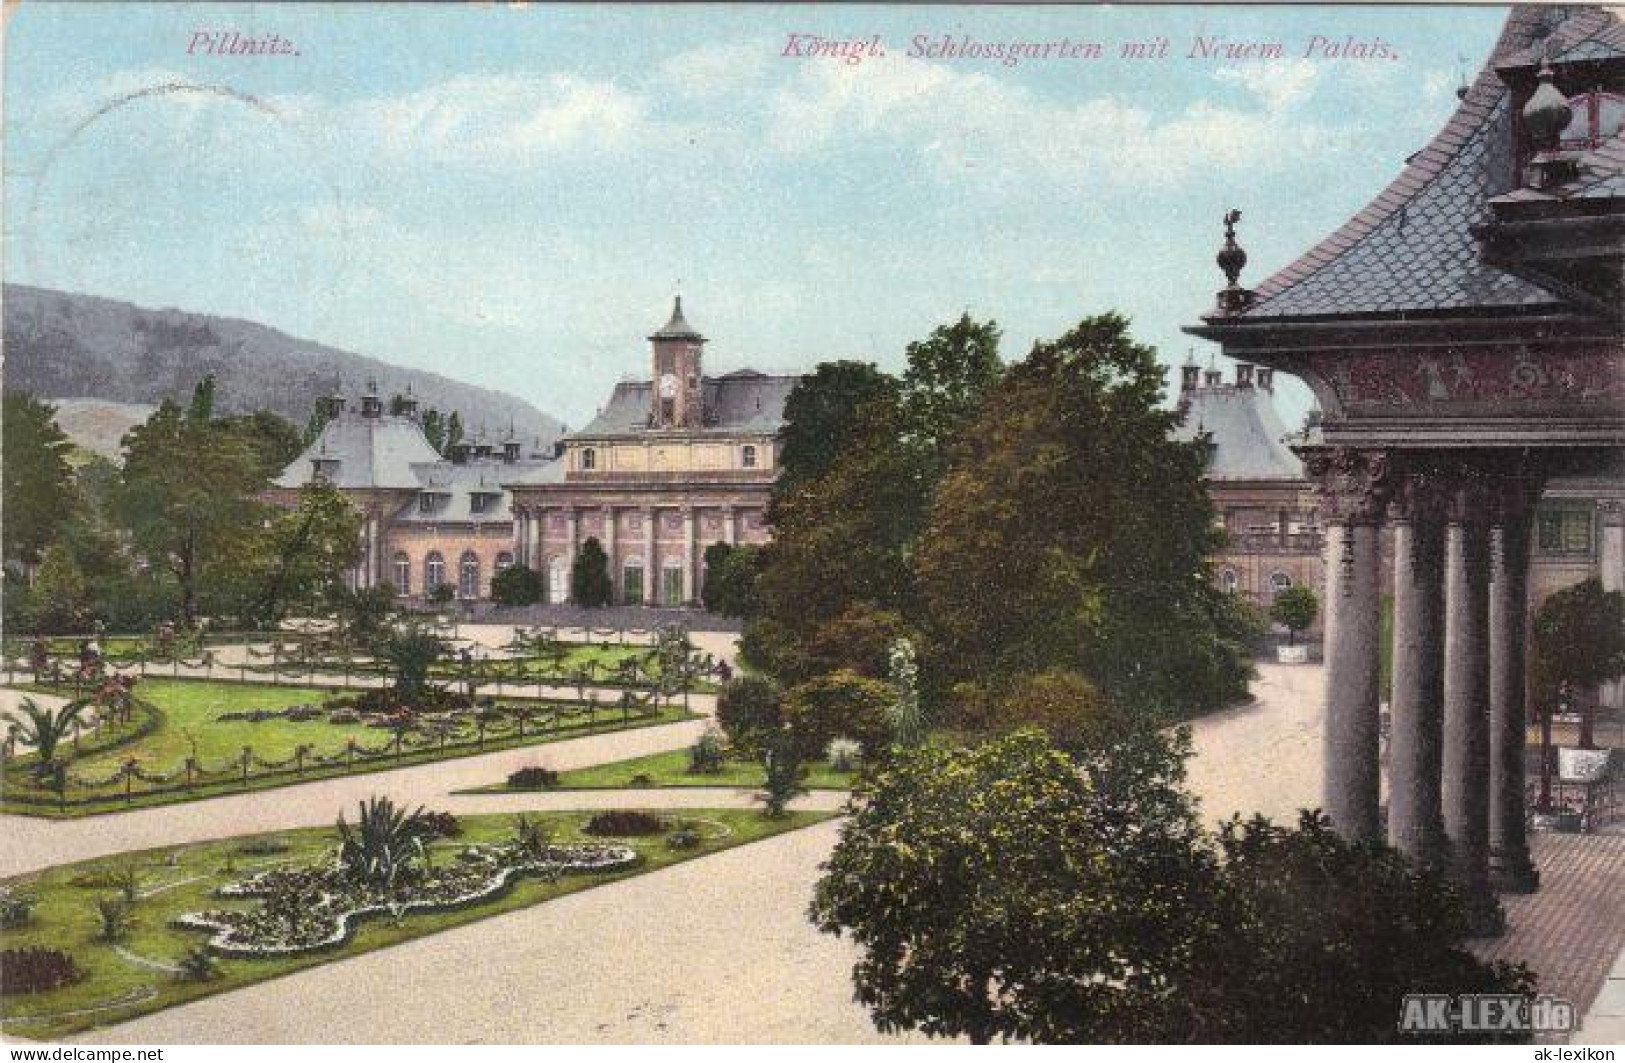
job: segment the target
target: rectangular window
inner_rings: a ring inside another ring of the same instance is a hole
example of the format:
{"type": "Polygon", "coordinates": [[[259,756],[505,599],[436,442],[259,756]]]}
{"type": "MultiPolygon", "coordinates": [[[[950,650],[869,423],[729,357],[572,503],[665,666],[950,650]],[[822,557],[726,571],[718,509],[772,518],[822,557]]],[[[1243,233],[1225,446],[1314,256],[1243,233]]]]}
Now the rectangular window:
{"type": "Polygon", "coordinates": [[[623,600],[626,605],[639,605],[644,604],[643,569],[641,565],[628,565],[623,570],[623,600]]]}
{"type": "Polygon", "coordinates": [[[670,606],[683,606],[683,571],[679,568],[665,568],[663,572],[663,604],[670,606]]]}
{"type": "Polygon", "coordinates": [[[420,495],[419,502],[419,508],[421,513],[428,513],[433,511],[434,507],[434,495],[425,493],[427,494],[420,495]]]}
{"type": "Polygon", "coordinates": [[[471,512],[477,514],[485,512],[488,502],[490,496],[479,492],[475,492],[470,495],[471,512]]]}
{"type": "Polygon", "coordinates": [[[1590,555],[1594,549],[1594,508],[1589,504],[1557,504],[1544,507],[1537,514],[1538,549],[1544,554],[1575,555],[1590,555]]]}

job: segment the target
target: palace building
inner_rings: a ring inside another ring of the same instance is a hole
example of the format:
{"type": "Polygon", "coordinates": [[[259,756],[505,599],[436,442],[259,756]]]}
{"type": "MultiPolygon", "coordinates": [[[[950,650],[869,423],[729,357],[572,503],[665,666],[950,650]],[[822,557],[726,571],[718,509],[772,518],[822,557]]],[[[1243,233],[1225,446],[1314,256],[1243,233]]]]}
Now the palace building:
{"type": "Polygon", "coordinates": [[[593,422],[562,440],[562,457],[544,466],[514,470],[502,482],[512,495],[517,556],[543,575],[549,603],[568,600],[571,564],[588,538],[596,538],[608,556],[616,603],[676,606],[696,604],[704,583],[704,551],[711,543],[764,543],[769,536],[765,513],[778,466],[778,438],[787,397],[800,378],[742,369],[712,377],[703,374],[704,337],[687,322],[679,297],[666,324],[650,336],[651,374],[648,380],[621,382],[593,422]]]}
{"type": "Polygon", "coordinates": [[[271,501],[292,506],[300,487],[318,477],[332,483],[363,515],[363,554],[349,581],[355,590],[389,583],[402,598],[425,599],[446,585],[459,600],[488,598],[492,577],[514,562],[514,519],[504,478],[531,474],[554,463],[550,454],[539,453],[539,446],[528,447],[511,432],[495,442],[479,432],[452,448],[451,457],[443,457],[425,437],[412,397],[402,399],[399,414],[390,414],[371,385],[354,408],[341,396],[330,398],[332,416],[315,441],[281,473],[268,497],[271,501]]]}
{"type": "Polygon", "coordinates": [[[1324,805],[1335,828],[1350,839],[1384,838],[1420,862],[1448,869],[1473,904],[1478,931],[1498,928],[1490,890],[1528,890],[1538,885],[1526,837],[1527,624],[1543,578],[1536,559],[1573,549],[1577,577],[1590,554],[1605,586],[1618,587],[1625,574],[1625,195],[1625,24],[1604,8],[1571,5],[1515,7],[1492,53],[1445,125],[1364,209],[1253,290],[1239,283],[1246,262],[1229,212],[1219,264],[1228,282],[1193,333],[1217,342],[1232,359],[1297,375],[1312,389],[1324,415],[1313,433],[1295,447],[1318,498],[1325,538],[1326,668],[1324,805]],[[1392,698],[1386,811],[1381,801],[1379,668],[1384,597],[1393,598],[1392,698]]]}

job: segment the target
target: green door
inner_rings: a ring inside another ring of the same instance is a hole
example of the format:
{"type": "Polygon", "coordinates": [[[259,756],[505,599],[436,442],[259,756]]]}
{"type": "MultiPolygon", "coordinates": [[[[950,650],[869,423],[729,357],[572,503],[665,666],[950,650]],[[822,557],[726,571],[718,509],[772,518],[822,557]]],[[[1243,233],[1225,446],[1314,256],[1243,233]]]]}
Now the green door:
{"type": "Polygon", "coordinates": [[[641,565],[636,566],[626,566],[623,570],[623,604],[644,604],[643,569],[641,565]]]}
{"type": "Polygon", "coordinates": [[[683,589],[683,574],[681,568],[668,568],[663,570],[663,591],[662,600],[665,605],[672,606],[680,606],[684,604],[683,589]]]}

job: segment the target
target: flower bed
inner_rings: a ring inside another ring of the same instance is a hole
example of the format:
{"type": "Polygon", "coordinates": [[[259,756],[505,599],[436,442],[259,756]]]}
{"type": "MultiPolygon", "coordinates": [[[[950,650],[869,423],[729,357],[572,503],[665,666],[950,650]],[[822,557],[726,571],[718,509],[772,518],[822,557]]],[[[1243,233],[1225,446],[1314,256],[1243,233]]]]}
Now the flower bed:
{"type": "Polygon", "coordinates": [[[458,853],[455,866],[429,871],[420,879],[387,894],[349,880],[337,862],[313,867],[271,869],[217,891],[223,897],[264,898],[265,904],[250,910],[216,909],[184,915],[174,922],[177,926],[214,932],[207,945],[221,955],[248,958],[280,957],[337,947],[347,942],[360,920],[381,914],[398,918],[410,912],[443,911],[471,906],[494,898],[522,874],[550,878],[569,873],[601,873],[626,869],[638,862],[638,853],[627,846],[590,844],[547,847],[538,857],[511,842],[467,847],[458,853]]]}

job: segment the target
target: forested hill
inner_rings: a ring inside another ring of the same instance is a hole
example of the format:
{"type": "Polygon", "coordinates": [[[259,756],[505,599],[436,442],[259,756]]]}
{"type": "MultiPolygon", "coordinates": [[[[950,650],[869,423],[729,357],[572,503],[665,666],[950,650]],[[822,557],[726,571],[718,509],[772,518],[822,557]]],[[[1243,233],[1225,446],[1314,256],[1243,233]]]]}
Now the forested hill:
{"type": "Polygon", "coordinates": [[[169,309],[153,310],[98,297],[19,285],[4,285],[4,364],[0,379],[7,391],[26,391],[42,398],[89,398],[121,403],[155,404],[168,397],[185,403],[195,384],[210,372],[216,376],[219,413],[232,415],[267,408],[303,426],[316,398],[341,384],[351,396],[369,379],[375,379],[385,399],[410,385],[424,407],[460,411],[464,424],[506,430],[510,421],[523,436],[553,440],[560,432],[559,421],[522,400],[422,370],[399,367],[373,358],[295,338],[254,322],[169,309]]]}

